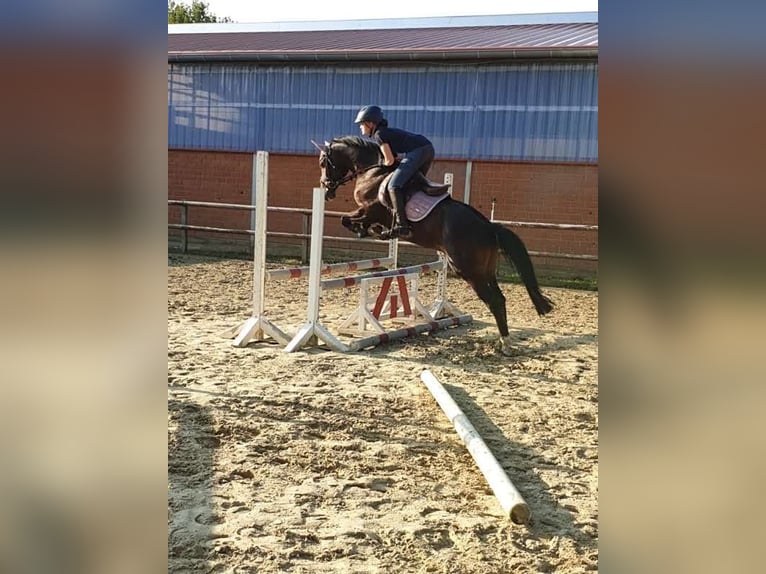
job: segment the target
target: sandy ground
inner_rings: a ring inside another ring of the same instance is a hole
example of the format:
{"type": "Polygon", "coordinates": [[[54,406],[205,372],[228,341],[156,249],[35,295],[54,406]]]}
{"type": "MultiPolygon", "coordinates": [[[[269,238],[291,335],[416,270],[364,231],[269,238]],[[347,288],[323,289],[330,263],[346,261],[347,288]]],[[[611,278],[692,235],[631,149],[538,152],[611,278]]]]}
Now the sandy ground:
{"type": "MultiPolygon", "coordinates": [[[[449,279],[450,300],[475,318],[473,324],[348,355],[315,348],[289,354],[273,343],[263,342],[236,349],[220,333],[248,318],[252,307],[252,262],[171,255],[168,268],[169,572],[443,573],[590,572],[598,570],[598,382],[597,293],[549,288],[544,290],[558,306],[552,315],[538,318],[522,286],[503,284],[513,336],[518,339],[516,357],[498,355],[496,327],[490,314],[464,282],[449,279]],[[531,508],[532,521],[523,527],[508,520],[475,462],[419,377],[423,368],[431,368],[472,422],[531,508]]],[[[304,321],[308,287],[304,279],[267,283],[267,317],[292,335],[304,321]]],[[[357,294],[339,289],[323,297],[320,321],[330,329],[351,313],[357,294]]],[[[420,299],[430,304],[433,281],[423,281],[420,299]]]]}

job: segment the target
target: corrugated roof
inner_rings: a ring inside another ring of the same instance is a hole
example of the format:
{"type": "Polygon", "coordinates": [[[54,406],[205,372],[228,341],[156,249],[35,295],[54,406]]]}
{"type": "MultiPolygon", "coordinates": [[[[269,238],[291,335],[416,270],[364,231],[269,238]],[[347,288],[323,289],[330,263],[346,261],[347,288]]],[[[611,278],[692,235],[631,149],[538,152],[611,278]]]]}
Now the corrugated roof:
{"type": "Polygon", "coordinates": [[[464,26],[460,27],[342,30],[196,33],[173,33],[168,35],[168,60],[173,61],[193,61],[238,60],[271,61],[309,60],[326,61],[365,60],[459,59],[596,56],[598,51],[598,23],[582,23],[464,26]]]}
{"type": "Polygon", "coordinates": [[[370,19],[314,20],[297,20],[262,22],[200,23],[184,24],[168,24],[168,33],[197,33],[291,31],[403,29],[401,28],[432,28],[523,25],[531,24],[578,23],[598,23],[598,12],[587,12],[512,13],[508,14],[456,16],[416,17],[401,17],[370,19]]]}

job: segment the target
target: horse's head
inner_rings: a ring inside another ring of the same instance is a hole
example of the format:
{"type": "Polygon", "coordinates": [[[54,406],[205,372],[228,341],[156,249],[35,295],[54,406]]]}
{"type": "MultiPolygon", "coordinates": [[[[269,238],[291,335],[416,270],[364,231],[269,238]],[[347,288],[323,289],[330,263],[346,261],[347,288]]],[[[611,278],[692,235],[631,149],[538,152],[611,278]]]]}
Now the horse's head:
{"type": "Polygon", "coordinates": [[[325,190],[325,200],[333,199],[336,194],[337,188],[354,178],[356,174],[353,169],[353,164],[349,159],[334,143],[326,142],[321,146],[312,141],[320,152],[319,164],[321,172],[320,179],[320,187],[325,190]]]}
{"type": "Polygon", "coordinates": [[[377,143],[373,140],[356,136],[344,136],[325,143],[322,147],[312,141],[314,145],[320,152],[320,186],[326,190],[325,196],[328,200],[334,198],[337,188],[370,169],[381,166],[382,154],[377,143]]]}

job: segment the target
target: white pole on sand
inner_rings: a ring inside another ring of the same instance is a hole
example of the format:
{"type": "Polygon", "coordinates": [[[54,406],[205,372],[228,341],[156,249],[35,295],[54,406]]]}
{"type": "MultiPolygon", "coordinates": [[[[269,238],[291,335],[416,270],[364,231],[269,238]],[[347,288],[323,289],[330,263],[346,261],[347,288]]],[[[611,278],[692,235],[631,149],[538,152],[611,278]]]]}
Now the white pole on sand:
{"type": "Polygon", "coordinates": [[[530,511],[528,506],[505,472],[472,424],[439,381],[430,370],[426,369],[421,373],[421,379],[453,425],[488,482],[505,513],[515,524],[526,524],[530,517],[530,511]]]}
{"type": "Polygon", "coordinates": [[[320,279],[322,264],[322,245],[324,221],[324,191],[320,188],[314,188],[313,193],[311,243],[309,279],[309,296],[307,316],[307,321],[298,331],[294,337],[285,347],[285,352],[293,352],[308,344],[315,344],[318,338],[325,342],[334,350],[341,352],[348,352],[348,347],[334,336],[323,326],[319,322],[319,303],[321,291],[320,279]]]}

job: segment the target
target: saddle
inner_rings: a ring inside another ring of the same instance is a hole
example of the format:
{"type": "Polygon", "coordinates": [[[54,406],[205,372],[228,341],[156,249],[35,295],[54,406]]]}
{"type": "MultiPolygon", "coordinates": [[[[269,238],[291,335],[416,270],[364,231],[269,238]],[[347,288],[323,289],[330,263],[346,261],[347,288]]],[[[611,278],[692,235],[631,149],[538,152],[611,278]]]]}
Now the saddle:
{"type": "MultiPolygon", "coordinates": [[[[422,192],[429,196],[438,197],[448,193],[450,187],[449,184],[443,184],[434,182],[425,177],[422,173],[418,172],[410,179],[404,190],[407,201],[413,195],[418,192],[422,192]]],[[[383,179],[379,185],[377,196],[378,200],[384,205],[391,207],[387,191],[389,182],[393,175],[393,172],[383,179]]]]}
{"type": "Polygon", "coordinates": [[[450,185],[448,184],[443,184],[434,182],[425,177],[422,173],[417,172],[409,182],[408,187],[411,185],[415,188],[414,191],[421,191],[432,196],[438,196],[449,191],[450,185]]]}

